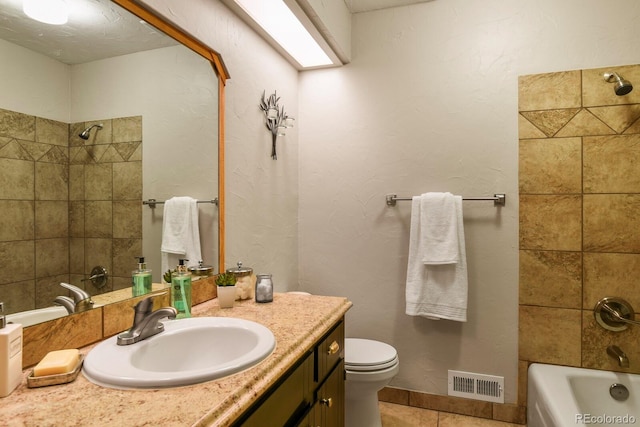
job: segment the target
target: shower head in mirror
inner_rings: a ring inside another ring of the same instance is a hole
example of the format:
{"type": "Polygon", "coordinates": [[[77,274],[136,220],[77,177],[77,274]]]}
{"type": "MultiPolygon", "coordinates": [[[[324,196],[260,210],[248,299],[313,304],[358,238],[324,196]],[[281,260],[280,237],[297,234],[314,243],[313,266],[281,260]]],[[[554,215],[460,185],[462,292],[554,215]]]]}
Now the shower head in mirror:
{"type": "Polygon", "coordinates": [[[102,129],[104,125],[100,124],[95,124],[93,125],[88,127],[78,135],[81,139],[86,140],[88,140],[90,136],[90,132],[92,128],[97,127],[98,129],[102,129]]]}

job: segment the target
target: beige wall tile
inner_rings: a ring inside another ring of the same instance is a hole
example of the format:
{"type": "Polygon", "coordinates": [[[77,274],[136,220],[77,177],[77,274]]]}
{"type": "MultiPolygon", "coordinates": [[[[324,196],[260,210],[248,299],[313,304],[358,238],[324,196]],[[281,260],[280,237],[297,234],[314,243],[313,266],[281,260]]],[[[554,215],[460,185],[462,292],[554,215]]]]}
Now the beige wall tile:
{"type": "Polygon", "coordinates": [[[519,320],[519,357],[523,360],[547,363],[564,364],[572,366],[580,366],[581,360],[581,310],[529,306],[521,305],[519,320]]]}
{"type": "Polygon", "coordinates": [[[85,252],[84,248],[85,242],[83,238],[70,238],[69,249],[70,269],[70,273],[76,275],[83,275],[85,270],[84,264],[85,252]]]}
{"type": "Polygon", "coordinates": [[[54,238],[66,238],[69,234],[69,205],[67,201],[35,201],[35,239],[54,238]]]}
{"type": "Polygon", "coordinates": [[[626,79],[632,82],[640,81],[640,65],[630,65],[628,66],[620,66],[582,70],[582,81],[583,102],[586,107],[597,106],[627,104],[635,104],[640,103],[640,92],[635,90],[624,96],[617,96],[614,91],[614,83],[607,83],[603,76],[605,72],[616,72],[626,79]]]}
{"type": "Polygon", "coordinates": [[[113,196],[114,200],[134,200],[141,201],[142,197],[142,162],[122,162],[113,164],[113,196]]]}
{"type": "Polygon", "coordinates": [[[545,133],[539,129],[532,123],[523,116],[524,115],[518,114],[518,133],[519,139],[544,138],[546,137],[545,133]]]}
{"type": "MultiPolygon", "coordinates": [[[[633,125],[640,117],[640,105],[637,104],[633,105],[610,106],[602,107],[593,107],[589,108],[589,111],[600,120],[617,133],[623,133],[633,125]]],[[[589,135],[599,135],[596,133],[592,133],[589,135]]]]}
{"type": "Polygon", "coordinates": [[[113,201],[113,238],[142,238],[142,210],[143,206],[140,201],[113,201]]]}
{"type": "Polygon", "coordinates": [[[112,164],[89,164],[85,166],[85,200],[112,200],[113,183],[112,170],[112,164]]]}
{"type": "Polygon", "coordinates": [[[27,280],[18,282],[8,283],[0,285],[0,294],[3,300],[6,314],[35,309],[35,280],[27,280]]]}
{"type": "Polygon", "coordinates": [[[629,302],[640,313],[640,289],[635,272],[640,271],[640,254],[606,253],[584,253],[584,287],[583,291],[584,309],[592,309],[601,298],[613,296],[621,297],[629,302]]]}
{"type": "Polygon", "coordinates": [[[379,401],[387,402],[404,405],[409,405],[409,392],[408,390],[391,387],[385,387],[378,392],[378,397],[379,401]]]}
{"type": "Polygon", "coordinates": [[[85,236],[85,201],[75,201],[69,203],[69,229],[70,237],[80,238],[85,236]]]}
{"type": "Polygon", "coordinates": [[[0,241],[6,241],[27,240],[34,239],[35,209],[33,201],[22,201],[0,200],[0,211],[2,214],[0,217],[0,241]]]}
{"type": "Polygon", "coordinates": [[[36,200],[68,200],[68,195],[69,175],[68,168],[63,164],[59,164],[36,162],[35,167],[35,196],[36,200]]]}
{"type": "Polygon", "coordinates": [[[640,328],[630,326],[627,330],[619,332],[608,331],[595,322],[592,310],[585,310],[582,315],[583,317],[583,349],[582,366],[586,368],[599,369],[626,372],[640,372],[640,328]],[[609,345],[616,345],[628,356],[629,362],[629,368],[621,368],[617,360],[612,358],[607,354],[606,350],[609,345]]]}
{"type": "Polygon", "coordinates": [[[602,252],[629,252],[640,253],[640,195],[628,194],[608,194],[598,195],[584,195],[584,250],[602,252]]]}
{"type": "Polygon", "coordinates": [[[581,220],[582,216],[581,197],[572,195],[520,195],[520,217],[519,221],[520,235],[520,249],[540,249],[570,251],[581,250],[581,220]]]}
{"type": "MultiPolygon", "coordinates": [[[[0,275],[0,284],[4,284],[23,281],[33,279],[35,273],[34,264],[34,252],[35,244],[33,240],[25,240],[23,241],[0,242],[0,265],[4,267],[2,275],[0,275]]],[[[5,300],[7,293],[0,293],[1,297],[0,302],[5,300]]]]}
{"type": "Polygon", "coordinates": [[[69,283],[69,277],[68,273],[44,277],[36,278],[36,295],[35,304],[36,308],[43,308],[52,306],[56,297],[61,295],[66,296],[71,296],[71,294],[65,289],[60,286],[60,283],[69,283]]]}
{"type": "Polygon", "coordinates": [[[585,193],[635,193],[640,192],[640,153],[640,135],[619,135],[620,136],[585,137],[583,142],[584,150],[584,164],[583,169],[585,193]]]}
{"type": "MultiPolygon", "coordinates": [[[[112,239],[108,238],[85,238],[85,275],[88,275],[93,268],[97,266],[101,266],[107,269],[107,271],[112,271],[113,267],[112,263],[113,243],[112,239]]],[[[96,288],[89,282],[85,282],[87,289],[92,295],[107,292],[113,290],[112,285],[113,287],[111,276],[104,288],[96,288]]]]}
{"type": "Polygon", "coordinates": [[[75,165],[71,164],[69,167],[69,200],[76,201],[83,201],[85,197],[84,194],[85,190],[84,177],[84,165],[75,165]]]}
{"type": "Polygon", "coordinates": [[[87,201],[85,204],[85,237],[98,238],[109,238],[113,236],[113,211],[112,202],[108,201],[87,201]]]}
{"type": "Polygon", "coordinates": [[[137,264],[136,258],[142,256],[142,238],[137,239],[113,239],[113,275],[127,278],[130,287],[130,277],[137,264]]]}
{"type": "Polygon", "coordinates": [[[50,144],[64,147],[68,147],[69,143],[69,125],[65,123],[53,120],[37,117],[36,118],[36,141],[38,142],[50,144]]]}
{"type": "Polygon", "coordinates": [[[578,112],[566,125],[555,134],[556,137],[566,137],[592,135],[606,135],[616,133],[612,129],[591,113],[590,111],[583,109],[578,112]]]}
{"type": "Polygon", "coordinates": [[[133,116],[131,117],[126,117],[113,119],[113,143],[138,141],[142,141],[142,116],[133,116]]]}
{"type": "MultiPolygon", "coordinates": [[[[509,423],[522,424],[526,424],[527,419],[526,414],[526,406],[511,404],[493,404],[493,419],[497,421],[501,421],[509,423]]],[[[501,423],[499,426],[497,424],[491,427],[504,427],[501,423]]]]}
{"type": "Polygon", "coordinates": [[[520,290],[519,294],[520,304],[581,309],[582,280],[582,257],[581,252],[537,251],[520,250],[520,290]]]}
{"type": "Polygon", "coordinates": [[[520,76],[519,81],[518,103],[519,111],[547,110],[552,109],[573,108],[577,108],[581,107],[581,76],[580,71],[568,71],[562,72],[520,76]]]}
{"type": "Polygon", "coordinates": [[[35,188],[34,169],[34,163],[30,161],[0,158],[0,199],[12,199],[33,200],[35,188]]]}
{"type": "Polygon", "coordinates": [[[36,278],[53,276],[68,273],[69,269],[69,242],[67,238],[58,238],[56,239],[46,239],[36,240],[35,245],[35,256],[36,278]]]}
{"type": "Polygon", "coordinates": [[[555,136],[557,132],[561,129],[575,116],[579,109],[558,109],[556,110],[528,111],[522,111],[520,114],[532,123],[536,127],[542,131],[547,137],[555,136]]]}
{"type": "Polygon", "coordinates": [[[0,136],[6,137],[10,137],[23,140],[31,141],[35,141],[35,117],[25,114],[8,110],[0,109],[0,136]]]}
{"type": "Polygon", "coordinates": [[[518,385],[517,404],[523,406],[527,406],[528,375],[528,370],[530,363],[529,361],[519,360],[518,363],[518,385]]]}
{"type": "Polygon", "coordinates": [[[581,168],[582,146],[580,138],[552,138],[550,139],[537,139],[521,140],[519,144],[520,157],[519,164],[519,180],[520,194],[548,194],[577,193],[581,192],[582,180],[581,168]]]}

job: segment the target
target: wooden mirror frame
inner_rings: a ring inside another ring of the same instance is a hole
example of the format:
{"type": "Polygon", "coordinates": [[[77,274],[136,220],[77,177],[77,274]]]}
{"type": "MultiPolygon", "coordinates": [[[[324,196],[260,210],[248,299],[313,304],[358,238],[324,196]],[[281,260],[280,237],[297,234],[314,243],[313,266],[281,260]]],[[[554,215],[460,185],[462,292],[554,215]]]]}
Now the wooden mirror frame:
{"type": "Polygon", "coordinates": [[[160,17],[150,10],[132,0],[111,0],[136,16],[155,27],[211,62],[212,66],[218,77],[218,186],[218,267],[220,272],[224,272],[225,266],[224,258],[225,238],[225,180],[224,158],[225,114],[225,91],[226,81],[229,77],[228,71],[219,53],[213,50],[195,38],[173,24],[160,17]]]}

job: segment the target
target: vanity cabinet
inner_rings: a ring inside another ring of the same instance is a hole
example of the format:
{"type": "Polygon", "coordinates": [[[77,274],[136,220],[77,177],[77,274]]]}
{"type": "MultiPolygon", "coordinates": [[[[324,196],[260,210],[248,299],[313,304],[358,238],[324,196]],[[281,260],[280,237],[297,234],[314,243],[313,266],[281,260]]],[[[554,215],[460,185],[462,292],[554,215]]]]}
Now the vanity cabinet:
{"type": "Polygon", "coordinates": [[[275,384],[244,414],[232,426],[255,427],[273,426],[328,427],[344,427],[345,383],[344,358],[344,320],[342,319],[294,364],[292,368],[275,384]]]}

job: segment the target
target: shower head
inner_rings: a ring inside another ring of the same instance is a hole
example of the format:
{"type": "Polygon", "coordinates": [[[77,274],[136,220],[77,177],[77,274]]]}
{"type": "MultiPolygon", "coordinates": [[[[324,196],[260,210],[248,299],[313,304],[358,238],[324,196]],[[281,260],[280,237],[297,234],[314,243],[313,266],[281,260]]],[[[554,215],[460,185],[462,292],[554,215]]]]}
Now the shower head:
{"type": "Polygon", "coordinates": [[[604,77],[605,81],[612,83],[613,81],[615,84],[615,88],[614,88],[616,95],[621,96],[625,95],[631,92],[633,88],[632,84],[627,80],[626,80],[615,72],[609,73],[604,73],[604,77]]]}
{"type": "Polygon", "coordinates": [[[88,140],[90,135],[90,132],[92,128],[97,127],[98,129],[102,129],[104,125],[100,124],[95,124],[93,125],[88,127],[78,135],[81,139],[86,140],[88,140]]]}

